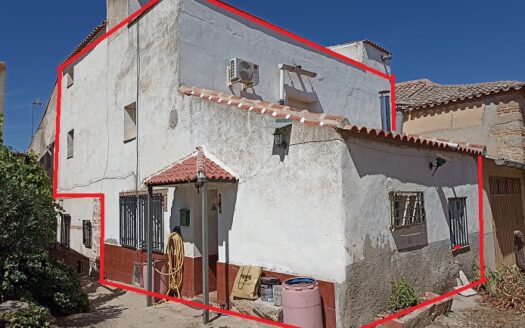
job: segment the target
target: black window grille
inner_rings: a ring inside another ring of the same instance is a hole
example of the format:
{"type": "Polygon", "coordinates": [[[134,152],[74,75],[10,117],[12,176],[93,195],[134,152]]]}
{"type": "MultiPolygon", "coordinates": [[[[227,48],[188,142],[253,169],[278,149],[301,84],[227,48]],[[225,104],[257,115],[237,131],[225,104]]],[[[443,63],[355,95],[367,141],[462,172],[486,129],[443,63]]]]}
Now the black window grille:
{"type": "Polygon", "coordinates": [[[389,193],[391,212],[391,227],[394,229],[424,224],[426,223],[423,192],[408,192],[394,191],[389,193]]]}
{"type": "Polygon", "coordinates": [[[450,233],[451,247],[455,248],[459,246],[465,246],[469,245],[468,236],[467,210],[466,207],[466,197],[462,197],[460,198],[449,198],[448,201],[449,212],[450,226],[450,233]]]}
{"type": "Polygon", "coordinates": [[[63,247],[69,248],[70,246],[70,234],[71,216],[67,214],[62,214],[61,217],[61,237],[60,242],[63,247]]]}
{"type": "MultiPolygon", "coordinates": [[[[138,204],[136,196],[120,196],[120,244],[129,247],[145,249],[147,246],[147,211],[148,195],[144,194],[138,196],[138,204]],[[137,203],[138,205],[138,214],[137,211],[137,203]]],[[[161,193],[155,193],[152,198],[152,208],[151,208],[153,220],[153,251],[163,251],[164,246],[163,241],[163,206],[164,198],[161,193]]]]}
{"type": "Polygon", "coordinates": [[[90,220],[83,220],[83,243],[85,247],[90,248],[91,248],[92,244],[92,225],[90,220]]]}

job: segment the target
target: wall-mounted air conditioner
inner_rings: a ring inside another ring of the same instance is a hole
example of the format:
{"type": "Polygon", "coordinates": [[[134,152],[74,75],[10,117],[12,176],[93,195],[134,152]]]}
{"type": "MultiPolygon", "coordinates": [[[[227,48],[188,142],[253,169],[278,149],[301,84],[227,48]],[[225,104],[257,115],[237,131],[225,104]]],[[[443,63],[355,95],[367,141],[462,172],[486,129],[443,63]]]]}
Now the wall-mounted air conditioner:
{"type": "Polygon", "coordinates": [[[247,86],[253,86],[259,83],[259,65],[243,60],[239,58],[234,58],[230,60],[228,81],[230,85],[237,83],[241,83],[247,86]]]}

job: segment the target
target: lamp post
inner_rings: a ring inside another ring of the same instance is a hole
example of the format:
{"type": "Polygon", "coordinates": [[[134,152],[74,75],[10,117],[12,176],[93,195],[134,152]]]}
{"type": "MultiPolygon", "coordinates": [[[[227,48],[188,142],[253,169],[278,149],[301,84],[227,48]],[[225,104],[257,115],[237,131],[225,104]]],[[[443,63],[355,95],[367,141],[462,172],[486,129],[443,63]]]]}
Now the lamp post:
{"type": "Polygon", "coordinates": [[[31,136],[30,143],[32,142],[34,130],[34,112],[36,109],[40,109],[43,104],[39,98],[36,99],[36,100],[32,102],[31,119],[31,136]]]}

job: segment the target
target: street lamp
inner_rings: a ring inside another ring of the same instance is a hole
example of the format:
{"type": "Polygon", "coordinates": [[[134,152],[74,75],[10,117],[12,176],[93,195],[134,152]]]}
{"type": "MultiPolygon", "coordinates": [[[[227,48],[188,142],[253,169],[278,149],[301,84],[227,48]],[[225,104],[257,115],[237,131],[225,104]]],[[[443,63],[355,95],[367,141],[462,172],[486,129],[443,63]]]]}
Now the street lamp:
{"type": "Polygon", "coordinates": [[[40,109],[43,104],[39,98],[36,99],[36,100],[32,102],[31,121],[31,136],[30,143],[32,142],[34,130],[34,112],[36,109],[40,109]]]}

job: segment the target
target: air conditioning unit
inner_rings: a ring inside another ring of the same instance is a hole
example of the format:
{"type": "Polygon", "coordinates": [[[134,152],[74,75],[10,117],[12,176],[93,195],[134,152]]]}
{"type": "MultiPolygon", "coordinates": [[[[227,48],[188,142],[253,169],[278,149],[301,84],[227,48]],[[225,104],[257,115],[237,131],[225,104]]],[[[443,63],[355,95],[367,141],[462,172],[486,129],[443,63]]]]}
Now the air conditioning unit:
{"type": "Polygon", "coordinates": [[[259,83],[259,65],[237,58],[233,58],[230,62],[229,71],[229,84],[242,83],[247,86],[253,86],[259,83]]]}

